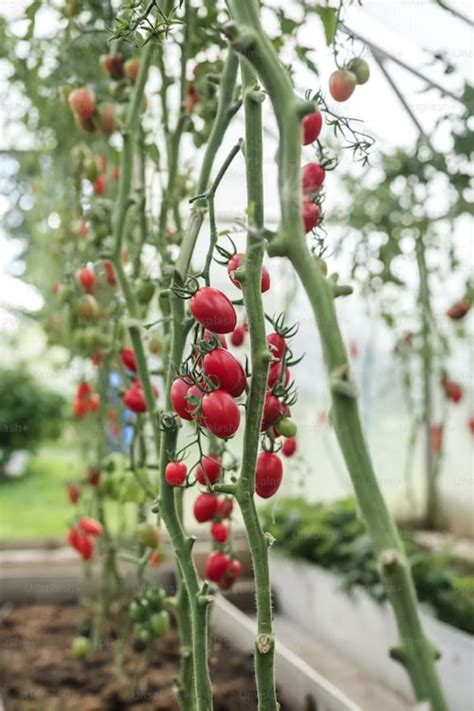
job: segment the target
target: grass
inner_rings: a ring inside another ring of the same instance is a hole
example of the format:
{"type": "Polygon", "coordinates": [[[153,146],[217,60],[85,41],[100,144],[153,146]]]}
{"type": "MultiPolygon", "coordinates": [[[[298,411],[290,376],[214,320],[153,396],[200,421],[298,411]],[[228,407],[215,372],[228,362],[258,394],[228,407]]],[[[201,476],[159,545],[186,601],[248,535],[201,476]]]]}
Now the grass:
{"type": "Polygon", "coordinates": [[[67,530],[68,521],[71,515],[71,507],[67,500],[65,486],[67,481],[78,479],[83,472],[83,464],[74,448],[69,449],[56,447],[43,447],[32,459],[24,476],[14,479],[0,481],[0,539],[15,539],[54,536],[64,536],[67,530]]]}

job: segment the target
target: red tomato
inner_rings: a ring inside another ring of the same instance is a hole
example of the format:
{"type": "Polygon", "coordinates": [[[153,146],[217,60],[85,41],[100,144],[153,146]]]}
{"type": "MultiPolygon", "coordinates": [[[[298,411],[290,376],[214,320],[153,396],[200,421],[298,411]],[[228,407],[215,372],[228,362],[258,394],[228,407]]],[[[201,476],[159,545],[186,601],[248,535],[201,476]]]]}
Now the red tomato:
{"type": "Polygon", "coordinates": [[[463,398],[464,392],[461,386],[457,383],[453,381],[448,377],[446,377],[443,382],[444,391],[448,399],[452,401],[454,404],[458,404],[463,398]]]}
{"type": "Polygon", "coordinates": [[[314,203],[307,200],[303,200],[302,207],[302,215],[304,227],[306,233],[311,231],[315,227],[318,222],[320,218],[321,212],[319,206],[314,203]]]}
{"type": "Polygon", "coordinates": [[[283,470],[282,463],[278,456],[270,452],[261,452],[257,459],[255,481],[255,489],[258,496],[265,499],[269,498],[275,494],[281,483],[283,470]]]}
{"type": "Polygon", "coordinates": [[[308,145],[314,142],[319,137],[322,127],[322,113],[318,110],[304,117],[302,124],[303,134],[303,145],[308,145]]]}
{"type": "Polygon", "coordinates": [[[262,425],[261,427],[262,431],[266,430],[280,419],[281,419],[285,412],[285,407],[278,398],[269,391],[267,391],[265,397],[262,420],[262,425]]]}
{"type": "Polygon", "coordinates": [[[168,463],[165,469],[165,478],[167,482],[170,486],[182,486],[186,480],[187,470],[187,466],[182,462],[176,462],[178,461],[168,463]]]}
{"type": "Polygon", "coordinates": [[[91,412],[95,412],[99,410],[100,404],[100,396],[96,393],[92,393],[86,401],[87,406],[89,411],[91,412]]]}
{"type": "MultiPolygon", "coordinates": [[[[242,289],[239,281],[235,278],[234,273],[244,262],[245,254],[241,253],[235,253],[228,262],[227,268],[228,274],[232,282],[237,288],[242,289]]],[[[262,265],[261,288],[261,292],[263,293],[269,290],[271,281],[269,273],[266,267],[262,265]]]]}
{"type": "Polygon", "coordinates": [[[95,96],[93,92],[86,87],[75,89],[68,95],[68,103],[70,107],[78,117],[78,118],[82,120],[90,118],[93,114],[95,110],[95,96]]]}
{"type": "Polygon", "coordinates": [[[219,582],[219,586],[221,590],[227,590],[231,588],[236,579],[240,578],[241,574],[241,566],[240,562],[236,559],[232,559],[228,568],[225,574],[219,582]]]}
{"type": "Polygon", "coordinates": [[[331,74],[329,81],[329,91],[333,99],[339,102],[346,101],[352,94],[357,83],[357,78],[353,72],[343,69],[339,69],[331,74]]]}
{"type": "Polygon", "coordinates": [[[218,499],[214,494],[202,493],[197,498],[194,504],[194,515],[197,521],[201,523],[212,520],[216,516],[218,505],[218,499]]]}
{"type": "Polygon", "coordinates": [[[211,381],[221,389],[229,393],[235,398],[240,396],[245,389],[246,381],[246,377],[245,372],[241,364],[228,350],[222,348],[218,348],[204,356],[203,362],[203,369],[205,374],[209,377],[211,381]]]}
{"type": "Polygon", "coordinates": [[[106,189],[106,179],[105,174],[100,174],[93,183],[93,187],[95,194],[101,196],[105,195],[106,189]]]}
{"type": "Polygon", "coordinates": [[[286,387],[290,379],[290,372],[286,365],[284,371],[283,378],[281,378],[283,363],[277,362],[270,366],[268,373],[268,386],[270,389],[274,387],[281,379],[284,386],[286,387]]]}
{"type": "Polygon", "coordinates": [[[178,378],[172,383],[170,395],[172,407],[181,418],[187,420],[192,420],[192,416],[189,411],[190,406],[186,399],[186,397],[191,387],[191,383],[188,383],[184,378],[178,378]]]}
{"type": "Polygon", "coordinates": [[[147,411],[147,407],[144,394],[140,386],[134,384],[125,392],[123,400],[124,403],[127,408],[136,413],[143,413],[147,411]]]}
{"type": "Polygon", "coordinates": [[[124,365],[127,369],[136,373],[137,371],[137,367],[134,352],[131,348],[125,348],[120,352],[121,359],[124,365]]]}
{"type": "Polygon", "coordinates": [[[443,429],[442,425],[431,425],[430,428],[430,442],[432,451],[436,454],[440,454],[442,450],[443,429]]]}
{"type": "Polygon", "coordinates": [[[216,514],[221,519],[225,518],[229,518],[233,512],[234,504],[233,498],[229,497],[222,497],[218,499],[217,511],[216,514]]]}
{"type": "Polygon", "coordinates": [[[75,417],[83,418],[88,412],[88,408],[87,401],[75,399],[73,403],[73,413],[75,417]]]}
{"type": "Polygon", "coordinates": [[[196,474],[197,481],[202,485],[213,484],[217,482],[221,475],[221,460],[219,457],[212,455],[207,455],[202,458],[200,463],[197,467],[196,474]]]}
{"type": "Polygon", "coordinates": [[[202,287],[194,293],[190,301],[190,310],[195,319],[211,331],[217,333],[229,333],[233,331],[236,325],[236,313],[233,305],[226,295],[221,291],[212,287],[202,287]]]}
{"type": "Polygon", "coordinates": [[[284,440],[282,447],[282,454],[287,457],[291,457],[295,453],[297,446],[297,441],[295,437],[291,437],[284,440]]]}
{"type": "Polygon", "coordinates": [[[459,320],[465,317],[471,307],[470,301],[464,298],[451,306],[446,312],[448,317],[453,320],[459,320]]]}
{"type": "Polygon", "coordinates": [[[123,62],[123,55],[120,53],[113,54],[115,55],[105,54],[100,56],[99,61],[102,68],[106,73],[110,75],[112,79],[119,79],[123,77],[123,71],[124,67],[123,62]]]}
{"type": "Polygon", "coordinates": [[[229,527],[224,523],[218,522],[211,525],[211,535],[214,540],[218,543],[222,544],[226,542],[228,538],[229,534],[229,527]]]}
{"type": "Polygon", "coordinates": [[[281,360],[284,354],[286,347],[286,343],[284,338],[279,334],[275,332],[268,335],[267,340],[273,359],[279,361],[281,360]]]}
{"type": "Polygon", "coordinates": [[[242,345],[245,339],[246,330],[248,330],[243,326],[237,326],[230,336],[231,344],[236,347],[242,345]]]}
{"type": "Polygon", "coordinates": [[[87,483],[91,486],[97,486],[100,480],[101,472],[102,471],[98,468],[90,468],[87,473],[87,483]]]}
{"type": "Polygon", "coordinates": [[[217,339],[220,344],[221,347],[226,349],[228,348],[225,336],[221,334],[217,334],[213,333],[207,329],[205,329],[203,337],[204,341],[211,342],[215,339],[217,339]]]}
{"type": "Polygon", "coordinates": [[[216,390],[205,395],[202,400],[202,413],[206,427],[215,435],[220,438],[225,439],[233,436],[239,427],[240,421],[240,410],[232,396],[229,393],[222,390],[216,390]]]}
{"type": "Polygon", "coordinates": [[[301,174],[303,195],[310,195],[317,192],[321,187],[325,179],[325,171],[323,167],[317,163],[312,163],[305,165],[302,169],[301,174]]]}
{"type": "Polygon", "coordinates": [[[80,530],[87,534],[94,536],[98,536],[102,534],[103,528],[100,522],[92,518],[86,517],[81,517],[78,525],[80,530]]]}
{"type": "Polygon", "coordinates": [[[67,492],[68,498],[71,504],[75,505],[79,499],[81,495],[81,492],[80,487],[74,484],[68,484],[67,487],[67,492]]]}
{"type": "Polygon", "coordinates": [[[123,69],[125,76],[133,83],[135,83],[138,76],[139,71],[140,67],[140,61],[138,57],[133,57],[128,60],[124,63],[123,69]]]}
{"type": "Polygon", "coordinates": [[[160,554],[158,550],[154,550],[151,555],[148,561],[149,565],[154,567],[158,567],[161,563],[160,554]]]}
{"type": "Polygon", "coordinates": [[[196,384],[189,388],[185,397],[187,404],[187,411],[190,416],[191,414],[191,419],[195,419],[200,425],[204,424],[204,418],[197,412],[201,406],[201,412],[202,410],[202,403],[203,393],[196,384]],[[199,398],[199,404],[192,404],[189,400],[189,398],[199,398]]]}
{"type": "Polygon", "coordinates": [[[210,554],[206,562],[205,575],[207,579],[213,582],[217,582],[221,580],[227,571],[231,562],[229,556],[220,551],[215,551],[210,554]]]}
{"type": "Polygon", "coordinates": [[[96,282],[96,278],[94,272],[90,268],[84,267],[77,272],[76,277],[78,284],[82,287],[84,291],[88,292],[92,291],[94,287],[96,282]]]}
{"type": "Polygon", "coordinates": [[[91,393],[91,388],[89,384],[85,382],[82,382],[78,384],[76,393],[76,397],[79,399],[86,399],[91,393]]]}
{"type": "Polygon", "coordinates": [[[106,279],[107,283],[111,288],[115,288],[117,286],[117,282],[115,274],[114,266],[110,260],[103,260],[102,264],[105,271],[106,279]]]}

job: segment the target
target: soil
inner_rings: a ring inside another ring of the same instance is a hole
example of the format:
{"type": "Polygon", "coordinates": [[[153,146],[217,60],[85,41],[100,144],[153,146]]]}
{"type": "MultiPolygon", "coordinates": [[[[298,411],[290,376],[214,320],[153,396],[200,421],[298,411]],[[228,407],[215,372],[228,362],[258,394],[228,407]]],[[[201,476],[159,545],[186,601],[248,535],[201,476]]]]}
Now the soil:
{"type": "MultiPolygon", "coordinates": [[[[86,661],[78,661],[71,655],[71,640],[77,633],[77,608],[67,605],[30,604],[4,607],[1,613],[0,647],[2,652],[0,667],[0,687],[6,711],[120,711],[130,709],[138,711],[179,711],[174,685],[179,663],[178,640],[176,631],[172,629],[156,643],[156,655],[146,677],[146,686],[139,689],[134,684],[138,667],[143,661],[144,653],[132,638],[125,641],[125,668],[130,681],[120,686],[114,673],[114,649],[118,648],[112,630],[104,635],[98,650],[93,652],[86,661]]],[[[237,711],[257,708],[252,655],[239,652],[217,639],[213,639],[210,658],[210,671],[213,684],[215,711],[237,711]]]]}

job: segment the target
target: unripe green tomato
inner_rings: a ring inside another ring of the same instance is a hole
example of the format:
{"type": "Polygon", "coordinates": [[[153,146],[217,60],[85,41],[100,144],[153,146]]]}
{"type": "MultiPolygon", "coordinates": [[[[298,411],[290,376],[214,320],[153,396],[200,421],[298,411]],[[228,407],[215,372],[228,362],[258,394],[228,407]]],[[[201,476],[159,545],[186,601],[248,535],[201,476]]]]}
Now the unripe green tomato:
{"type": "Polygon", "coordinates": [[[74,303],[74,309],[77,316],[82,320],[96,322],[99,318],[100,313],[98,304],[95,298],[90,294],[84,294],[74,303]]]}
{"type": "Polygon", "coordinates": [[[360,58],[355,58],[350,61],[348,65],[348,69],[354,73],[357,79],[357,84],[361,85],[366,83],[370,76],[370,68],[368,63],[364,59],[360,58]]]}
{"type": "Polygon", "coordinates": [[[152,333],[148,341],[148,348],[150,352],[155,355],[160,355],[163,350],[163,341],[158,333],[152,333]]]}
{"type": "Polygon", "coordinates": [[[151,629],[156,636],[162,636],[167,633],[170,627],[170,620],[168,612],[164,610],[153,614],[150,619],[150,625],[151,629]]]}
{"type": "Polygon", "coordinates": [[[148,304],[153,296],[155,290],[155,286],[153,282],[149,279],[138,279],[135,292],[138,303],[143,304],[148,304]]]}
{"type": "Polygon", "coordinates": [[[141,487],[135,479],[133,473],[127,472],[121,482],[120,487],[120,501],[128,503],[143,503],[145,499],[145,493],[141,487]]]}
{"type": "Polygon", "coordinates": [[[288,417],[284,417],[277,422],[276,427],[279,433],[285,437],[295,437],[297,433],[297,426],[295,422],[288,417]]]}
{"type": "Polygon", "coordinates": [[[88,638],[84,636],[76,636],[72,641],[71,648],[73,655],[75,658],[83,660],[87,658],[90,652],[91,647],[90,642],[88,638]]]}
{"type": "Polygon", "coordinates": [[[161,611],[166,598],[166,594],[163,589],[149,590],[147,594],[147,599],[149,603],[150,609],[155,612],[161,611]]]}
{"type": "Polygon", "coordinates": [[[154,525],[148,522],[143,522],[137,526],[136,536],[139,543],[143,546],[151,548],[154,548],[158,545],[160,536],[159,531],[154,525]]]}
{"type": "Polygon", "coordinates": [[[149,642],[152,636],[151,630],[141,624],[135,624],[134,628],[135,634],[138,640],[144,643],[149,642]]]}
{"type": "Polygon", "coordinates": [[[84,161],[84,174],[87,179],[92,182],[95,181],[99,174],[99,168],[98,163],[95,157],[91,157],[84,161]]]}
{"type": "Polygon", "coordinates": [[[144,607],[137,601],[133,600],[130,605],[129,609],[129,613],[131,618],[134,622],[142,622],[146,620],[148,616],[148,610],[144,607]]]}
{"type": "Polygon", "coordinates": [[[59,301],[63,304],[70,302],[74,294],[74,290],[71,285],[65,284],[60,287],[58,294],[59,301]]]}

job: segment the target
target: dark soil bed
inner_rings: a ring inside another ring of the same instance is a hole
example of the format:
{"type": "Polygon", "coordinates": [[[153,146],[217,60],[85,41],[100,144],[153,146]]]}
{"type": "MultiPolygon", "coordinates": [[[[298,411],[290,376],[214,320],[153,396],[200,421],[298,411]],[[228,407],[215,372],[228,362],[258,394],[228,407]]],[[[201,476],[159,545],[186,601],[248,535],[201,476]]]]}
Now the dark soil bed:
{"type": "MultiPolygon", "coordinates": [[[[147,676],[147,688],[133,690],[132,682],[121,687],[114,674],[113,667],[114,640],[106,635],[100,649],[96,651],[84,662],[77,661],[71,654],[71,640],[77,632],[77,610],[74,606],[60,605],[32,604],[3,608],[0,636],[1,659],[0,668],[0,682],[5,711],[101,711],[131,709],[142,711],[174,711],[178,709],[174,687],[179,661],[177,633],[173,629],[157,643],[155,660],[147,676]]],[[[218,640],[213,640],[210,668],[213,685],[215,711],[234,711],[257,708],[251,653],[246,656],[218,640]]],[[[137,665],[143,661],[143,654],[131,639],[125,645],[126,672],[133,678],[137,670],[137,665]]]]}

